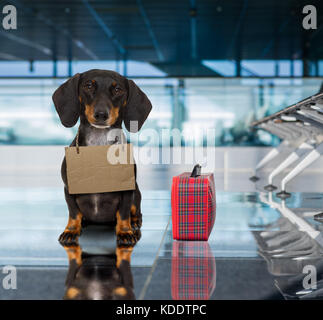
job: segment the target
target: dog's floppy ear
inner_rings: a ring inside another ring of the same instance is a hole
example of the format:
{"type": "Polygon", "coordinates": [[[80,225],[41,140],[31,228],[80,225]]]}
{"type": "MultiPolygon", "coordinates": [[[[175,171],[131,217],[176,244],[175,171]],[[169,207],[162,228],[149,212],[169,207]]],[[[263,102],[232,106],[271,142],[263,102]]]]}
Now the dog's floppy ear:
{"type": "Polygon", "coordinates": [[[151,102],[148,98],[132,80],[128,80],[128,96],[127,103],[125,107],[124,112],[123,119],[125,126],[129,132],[135,132],[139,131],[149,114],[152,108],[151,102]],[[137,125],[131,125],[130,121],[137,121],[137,125]]]}
{"type": "Polygon", "coordinates": [[[56,110],[62,123],[66,127],[73,127],[77,123],[80,113],[80,105],[78,97],[78,87],[80,76],[78,72],[76,75],[75,75],[60,86],[54,93],[52,97],[56,110]]]}

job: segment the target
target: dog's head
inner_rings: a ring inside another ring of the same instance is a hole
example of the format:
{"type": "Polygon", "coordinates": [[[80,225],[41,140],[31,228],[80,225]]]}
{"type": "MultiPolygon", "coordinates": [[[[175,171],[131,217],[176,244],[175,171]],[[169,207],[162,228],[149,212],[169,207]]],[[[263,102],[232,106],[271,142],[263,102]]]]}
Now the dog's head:
{"type": "Polygon", "coordinates": [[[65,127],[73,127],[77,122],[79,117],[86,119],[90,125],[97,128],[120,127],[123,120],[128,131],[135,132],[140,129],[148,116],[152,108],[151,103],[147,97],[133,81],[129,80],[117,73],[112,71],[92,69],[86,72],[77,74],[61,85],[54,93],[52,98],[56,109],[62,123],[65,127]]]}

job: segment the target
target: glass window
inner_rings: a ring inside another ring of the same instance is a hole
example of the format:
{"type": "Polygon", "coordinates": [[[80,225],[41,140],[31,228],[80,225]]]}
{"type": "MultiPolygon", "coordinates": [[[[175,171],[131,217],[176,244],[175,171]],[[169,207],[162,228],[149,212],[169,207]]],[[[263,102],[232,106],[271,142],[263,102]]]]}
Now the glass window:
{"type": "MultiPolygon", "coordinates": [[[[141,78],[134,80],[148,96],[153,104],[153,109],[142,129],[156,129],[158,137],[154,139],[141,131],[138,135],[138,143],[142,145],[146,143],[153,145],[169,145],[171,130],[177,128],[183,131],[181,143],[188,145],[201,145],[206,143],[207,133],[213,130],[213,144],[218,146],[229,145],[260,145],[275,144],[278,140],[261,133],[249,131],[250,123],[318,92],[321,85],[321,80],[317,78],[296,79],[292,78],[226,78],[186,78],[182,79],[160,78],[141,78]]],[[[15,145],[51,145],[55,144],[68,145],[75,135],[77,127],[69,129],[62,126],[52,102],[52,94],[65,79],[51,79],[0,79],[0,144],[15,145]]]]}

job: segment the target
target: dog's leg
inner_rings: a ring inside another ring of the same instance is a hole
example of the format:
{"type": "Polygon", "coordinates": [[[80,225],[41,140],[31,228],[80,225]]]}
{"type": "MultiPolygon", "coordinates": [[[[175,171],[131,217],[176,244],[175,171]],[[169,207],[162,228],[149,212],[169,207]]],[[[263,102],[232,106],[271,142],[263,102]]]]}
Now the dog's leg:
{"type": "Polygon", "coordinates": [[[77,237],[81,234],[82,214],[79,209],[77,205],[74,197],[68,193],[68,192],[65,186],[65,198],[68,206],[69,214],[69,219],[66,227],[63,233],[61,234],[59,238],[59,242],[66,245],[75,244],[77,241],[77,237]]]}
{"type": "Polygon", "coordinates": [[[119,207],[116,214],[116,227],[117,243],[119,247],[126,246],[124,247],[134,246],[136,242],[136,238],[132,229],[131,222],[131,205],[133,202],[133,191],[123,191],[122,194],[119,207]]]}
{"type": "Polygon", "coordinates": [[[130,210],[131,212],[131,225],[137,241],[139,241],[141,237],[141,231],[140,231],[142,224],[141,204],[141,194],[137,185],[136,183],[136,189],[134,193],[134,201],[132,205],[130,210]]]}

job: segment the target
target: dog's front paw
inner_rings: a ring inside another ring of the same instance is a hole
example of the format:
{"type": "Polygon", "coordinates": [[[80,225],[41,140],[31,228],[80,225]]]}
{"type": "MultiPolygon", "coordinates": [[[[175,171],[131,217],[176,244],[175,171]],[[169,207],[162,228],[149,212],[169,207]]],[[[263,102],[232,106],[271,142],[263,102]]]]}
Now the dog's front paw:
{"type": "Polygon", "coordinates": [[[137,242],[140,240],[141,236],[141,223],[139,222],[135,222],[131,224],[131,225],[133,232],[134,235],[136,239],[136,243],[137,242]]]}
{"type": "Polygon", "coordinates": [[[78,243],[78,238],[80,234],[79,232],[65,230],[59,237],[58,241],[63,245],[66,246],[70,246],[74,245],[78,243]]]}
{"type": "Polygon", "coordinates": [[[134,233],[136,232],[127,232],[125,233],[118,233],[117,236],[117,246],[120,247],[134,247],[138,240],[137,237],[138,236],[134,233]]]}
{"type": "Polygon", "coordinates": [[[142,225],[142,221],[139,219],[135,220],[132,220],[131,223],[132,230],[135,231],[140,230],[140,229],[142,225]]]}

